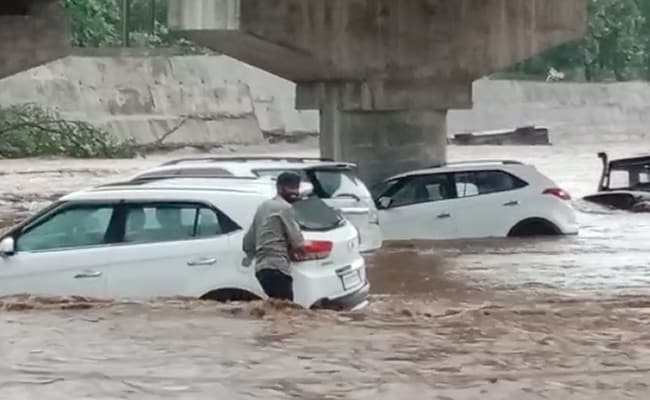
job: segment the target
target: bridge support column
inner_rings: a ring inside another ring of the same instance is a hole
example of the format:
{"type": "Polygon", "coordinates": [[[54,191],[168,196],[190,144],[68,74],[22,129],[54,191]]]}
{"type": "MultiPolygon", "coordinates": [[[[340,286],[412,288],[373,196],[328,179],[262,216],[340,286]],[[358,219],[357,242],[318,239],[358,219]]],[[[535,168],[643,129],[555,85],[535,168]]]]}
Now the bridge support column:
{"type": "Polygon", "coordinates": [[[372,185],[392,175],[412,169],[425,168],[445,162],[447,141],[446,118],[448,108],[467,108],[471,106],[471,82],[451,83],[414,81],[410,82],[382,81],[378,82],[318,83],[303,83],[298,85],[296,103],[297,109],[320,109],[320,155],[340,161],[357,162],[359,176],[367,183],[372,185]]]}
{"type": "Polygon", "coordinates": [[[373,185],[390,176],[409,170],[429,167],[446,162],[447,133],[446,128],[446,110],[415,110],[368,112],[364,111],[341,111],[328,106],[320,110],[321,122],[320,147],[321,156],[358,163],[358,176],[369,185],[373,185]]]}

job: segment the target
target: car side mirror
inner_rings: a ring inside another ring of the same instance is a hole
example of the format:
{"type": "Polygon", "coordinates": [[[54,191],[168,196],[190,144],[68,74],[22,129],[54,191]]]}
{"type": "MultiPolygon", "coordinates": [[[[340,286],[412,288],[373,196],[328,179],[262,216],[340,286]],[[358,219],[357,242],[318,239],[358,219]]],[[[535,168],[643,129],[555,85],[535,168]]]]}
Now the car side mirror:
{"type": "Polygon", "coordinates": [[[13,255],[15,252],[15,242],[13,238],[14,237],[6,237],[0,241],[0,256],[6,256],[13,255]]]}
{"type": "Polygon", "coordinates": [[[378,208],[381,209],[389,209],[392,204],[392,199],[388,197],[380,197],[378,201],[378,208]]]}

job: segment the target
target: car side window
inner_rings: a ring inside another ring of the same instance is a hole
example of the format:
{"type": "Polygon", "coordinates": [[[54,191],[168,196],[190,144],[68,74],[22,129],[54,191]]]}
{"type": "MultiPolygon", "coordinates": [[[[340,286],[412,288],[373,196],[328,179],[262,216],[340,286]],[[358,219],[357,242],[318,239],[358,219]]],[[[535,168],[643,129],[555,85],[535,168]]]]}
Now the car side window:
{"type": "Polygon", "coordinates": [[[396,186],[401,180],[393,179],[394,180],[384,181],[379,183],[373,186],[370,190],[373,199],[376,201],[380,198],[388,195],[392,188],[396,186]]]}
{"type": "Polygon", "coordinates": [[[650,182],[650,172],[646,171],[645,171],[638,173],[638,183],[641,184],[649,184],[650,182]]]}
{"type": "Polygon", "coordinates": [[[512,175],[503,171],[474,171],[468,172],[455,173],[456,192],[459,198],[470,197],[514,190],[526,187],[527,183],[512,175]]]}
{"type": "Polygon", "coordinates": [[[623,170],[611,170],[609,178],[609,187],[612,189],[625,188],[629,188],[631,185],[631,177],[629,171],[623,170]]]}
{"type": "Polygon", "coordinates": [[[124,242],[131,243],[147,243],[186,240],[216,236],[231,232],[236,229],[226,216],[217,211],[202,204],[164,203],[156,204],[131,204],[127,206],[125,223],[124,242]]]}
{"type": "Polygon", "coordinates": [[[451,186],[451,182],[447,174],[434,174],[411,177],[402,185],[399,186],[391,196],[391,207],[397,207],[428,202],[433,202],[451,199],[455,197],[451,186]]]}
{"type": "Polygon", "coordinates": [[[107,233],[114,211],[113,206],[101,205],[80,205],[68,207],[39,222],[19,234],[16,243],[16,251],[42,251],[86,247],[102,245],[107,243],[107,233]]]}

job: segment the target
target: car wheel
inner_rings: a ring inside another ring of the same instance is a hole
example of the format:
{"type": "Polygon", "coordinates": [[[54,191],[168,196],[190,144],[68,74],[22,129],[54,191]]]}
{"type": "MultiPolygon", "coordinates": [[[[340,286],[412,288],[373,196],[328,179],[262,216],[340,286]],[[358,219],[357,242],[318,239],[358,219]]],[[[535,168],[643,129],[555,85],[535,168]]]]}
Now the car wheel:
{"type": "Polygon", "coordinates": [[[542,218],[529,218],[518,223],[512,228],[508,234],[508,237],[522,237],[545,236],[553,236],[561,234],[561,230],[555,225],[549,221],[542,218]]]}
{"type": "Polygon", "coordinates": [[[262,300],[259,296],[245,290],[240,289],[228,288],[224,288],[208,292],[199,298],[202,300],[208,300],[225,303],[228,302],[242,302],[262,300]]]}

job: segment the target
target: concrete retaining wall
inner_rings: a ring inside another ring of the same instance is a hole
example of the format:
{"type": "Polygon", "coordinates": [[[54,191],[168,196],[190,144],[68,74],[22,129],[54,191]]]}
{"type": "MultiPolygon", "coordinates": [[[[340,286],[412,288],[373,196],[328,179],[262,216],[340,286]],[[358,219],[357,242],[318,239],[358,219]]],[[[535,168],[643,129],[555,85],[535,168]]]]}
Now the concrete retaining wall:
{"type": "Polygon", "coordinates": [[[491,130],[533,124],[549,127],[551,141],[556,144],[566,143],[629,142],[650,143],[650,84],[642,82],[589,84],[583,83],[551,83],[516,81],[482,80],[475,81],[473,86],[474,106],[472,110],[461,110],[451,111],[448,115],[448,132],[453,133],[478,130],[491,130]]]}
{"type": "MultiPolygon", "coordinates": [[[[131,56],[107,57],[73,56],[0,80],[0,105],[34,102],[59,110],[65,117],[85,120],[105,126],[115,135],[134,138],[138,143],[163,147],[204,146],[259,144],[270,136],[289,141],[308,135],[317,135],[319,122],[318,111],[298,111],[294,110],[295,84],[225,56],[179,56],[156,54],[152,57],[131,56]]],[[[549,127],[552,143],[635,142],[648,143],[650,119],[650,84],[641,82],[604,84],[548,83],[488,80],[484,79],[474,82],[474,106],[472,110],[452,110],[448,116],[448,134],[472,131],[504,129],[533,124],[549,127]]]]}
{"type": "Polygon", "coordinates": [[[294,110],[295,85],[256,68],[238,62],[225,56],[90,57],[72,56],[31,70],[0,80],[0,105],[33,102],[58,111],[66,118],[85,120],[105,127],[116,136],[134,138],[139,144],[163,147],[241,145],[262,143],[266,134],[292,136],[317,133],[318,111],[298,111],[294,110]]]}

